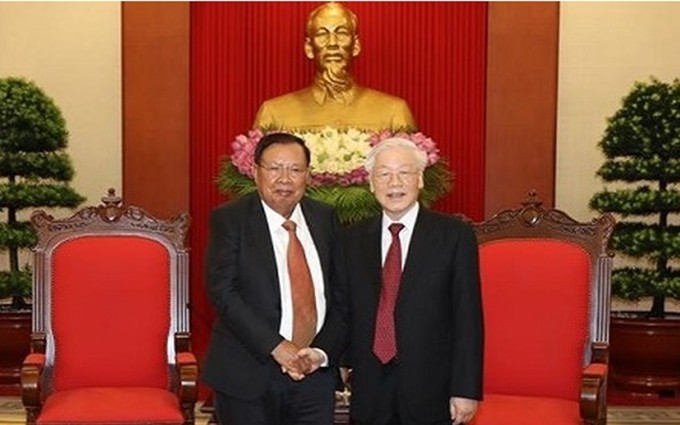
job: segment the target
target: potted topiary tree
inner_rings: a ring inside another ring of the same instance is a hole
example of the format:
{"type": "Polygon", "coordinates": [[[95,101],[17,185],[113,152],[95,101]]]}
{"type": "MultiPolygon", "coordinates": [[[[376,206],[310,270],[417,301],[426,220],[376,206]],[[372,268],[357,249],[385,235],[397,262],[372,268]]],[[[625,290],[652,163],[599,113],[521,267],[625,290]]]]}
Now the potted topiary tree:
{"type": "Polygon", "coordinates": [[[64,207],[75,208],[85,199],[67,185],[75,173],[66,151],[68,135],[65,122],[58,107],[36,84],[20,77],[0,78],[0,209],[4,214],[4,219],[0,224],[0,249],[7,252],[6,270],[0,270],[0,320],[10,324],[0,325],[0,387],[18,385],[20,364],[29,347],[30,321],[30,306],[27,302],[31,295],[32,280],[30,266],[21,264],[19,251],[32,247],[37,240],[29,222],[19,217],[19,211],[41,207],[64,207]]]}
{"type": "Polygon", "coordinates": [[[618,184],[593,195],[589,205],[599,212],[611,212],[619,216],[612,240],[612,249],[628,264],[614,269],[612,279],[612,293],[615,298],[634,301],[649,297],[652,302],[649,311],[638,313],[615,314],[612,318],[611,349],[612,380],[615,386],[628,391],[659,394],[680,392],[680,317],[667,311],[667,298],[680,299],[680,226],[677,220],[680,216],[680,97],[680,81],[676,79],[670,84],[651,77],[650,82],[637,82],[623,100],[621,108],[609,119],[603,138],[599,143],[606,159],[597,173],[605,182],[618,184]]]}

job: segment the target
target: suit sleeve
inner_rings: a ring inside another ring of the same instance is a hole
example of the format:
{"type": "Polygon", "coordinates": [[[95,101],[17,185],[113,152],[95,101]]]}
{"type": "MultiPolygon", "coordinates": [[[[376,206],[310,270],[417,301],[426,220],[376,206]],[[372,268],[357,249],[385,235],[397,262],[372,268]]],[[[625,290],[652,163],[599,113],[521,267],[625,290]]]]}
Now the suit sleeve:
{"type": "Polygon", "coordinates": [[[210,217],[209,238],[206,256],[206,281],[208,297],[216,309],[219,321],[226,326],[235,336],[254,356],[263,361],[269,357],[271,352],[283,339],[277,330],[268,325],[262,317],[254,312],[250,306],[244,301],[240,286],[238,266],[243,244],[240,240],[241,236],[239,226],[225,216],[223,210],[214,210],[210,217]]]}
{"type": "Polygon", "coordinates": [[[330,366],[336,366],[345,347],[348,336],[348,307],[349,303],[345,277],[346,269],[344,253],[341,248],[340,237],[340,225],[337,216],[333,213],[330,252],[330,263],[327,288],[329,289],[328,300],[328,307],[324,323],[312,345],[322,349],[328,356],[330,366]]]}
{"type": "Polygon", "coordinates": [[[476,237],[472,229],[467,225],[461,223],[461,230],[455,255],[455,269],[452,296],[454,323],[454,340],[450,394],[452,396],[481,400],[482,396],[483,352],[483,318],[478,259],[478,247],[476,237]]]}

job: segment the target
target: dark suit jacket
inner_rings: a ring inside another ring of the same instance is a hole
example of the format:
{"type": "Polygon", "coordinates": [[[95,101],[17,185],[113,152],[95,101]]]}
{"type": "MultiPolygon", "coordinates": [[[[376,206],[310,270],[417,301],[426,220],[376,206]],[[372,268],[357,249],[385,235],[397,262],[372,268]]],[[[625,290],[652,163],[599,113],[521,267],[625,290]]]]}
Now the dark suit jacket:
{"type": "MultiPolygon", "coordinates": [[[[206,257],[206,281],[208,297],[216,309],[217,316],[202,372],[202,379],[212,387],[230,396],[245,399],[252,399],[261,396],[274,373],[281,373],[280,368],[269,353],[284,339],[278,332],[281,316],[280,293],[274,251],[263,207],[259,196],[253,194],[218,207],[211,214],[208,246],[206,257]]],[[[342,310],[346,305],[339,275],[342,256],[336,238],[339,228],[339,223],[333,209],[328,205],[304,198],[301,202],[301,208],[318,252],[324,278],[327,309],[324,325],[313,341],[312,346],[321,348],[328,354],[331,364],[335,364],[344,347],[346,336],[346,319],[342,310]]]]}
{"type": "MultiPolygon", "coordinates": [[[[421,207],[415,225],[402,276],[395,313],[397,348],[396,370],[401,402],[405,402],[411,414],[422,422],[441,421],[450,418],[448,401],[451,396],[482,399],[483,323],[478,266],[478,251],[476,238],[470,227],[459,219],[429,211],[421,207]]],[[[381,365],[372,352],[376,312],[379,299],[381,279],[381,216],[346,229],[343,234],[350,285],[351,312],[350,362],[352,369],[352,389],[351,416],[358,421],[370,421],[379,391],[381,365]]]]}

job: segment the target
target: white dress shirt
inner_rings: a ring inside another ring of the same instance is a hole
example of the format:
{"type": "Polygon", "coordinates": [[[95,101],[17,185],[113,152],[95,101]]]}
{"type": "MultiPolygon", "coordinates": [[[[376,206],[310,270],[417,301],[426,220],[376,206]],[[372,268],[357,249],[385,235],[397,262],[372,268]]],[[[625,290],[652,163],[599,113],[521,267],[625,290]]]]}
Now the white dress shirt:
{"type": "Polygon", "coordinates": [[[404,228],[399,232],[402,260],[401,264],[403,271],[406,260],[410,243],[412,237],[415,224],[419,210],[419,203],[417,202],[398,221],[394,221],[383,212],[382,219],[381,244],[381,252],[382,264],[384,265],[388,249],[392,242],[392,235],[388,227],[393,223],[400,223],[404,225],[404,228]]]}
{"type": "MultiPolygon", "coordinates": [[[[274,250],[280,292],[281,316],[279,331],[282,336],[288,340],[292,340],[293,326],[293,309],[291,293],[291,285],[287,262],[288,232],[281,226],[286,219],[269,207],[266,203],[262,202],[274,250]]],[[[303,247],[313,282],[317,315],[317,333],[322,326],[326,312],[326,304],[324,290],[324,280],[318,253],[301,209],[299,203],[294,209],[289,219],[297,224],[296,233],[303,247]]]]}

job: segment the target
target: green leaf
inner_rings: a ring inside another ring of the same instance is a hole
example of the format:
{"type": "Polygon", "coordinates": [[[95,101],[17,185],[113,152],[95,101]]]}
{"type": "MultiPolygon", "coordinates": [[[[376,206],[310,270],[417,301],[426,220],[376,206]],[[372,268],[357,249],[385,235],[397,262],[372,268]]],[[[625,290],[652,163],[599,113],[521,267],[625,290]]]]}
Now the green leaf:
{"type": "Polygon", "coordinates": [[[23,177],[27,179],[51,179],[64,182],[69,181],[73,178],[74,172],[70,158],[65,152],[4,152],[0,151],[0,177],[23,177]]]}
{"type": "Polygon", "coordinates": [[[22,269],[18,270],[0,271],[0,299],[7,298],[12,296],[31,297],[32,280],[32,272],[28,264],[22,269]]]}
{"type": "Polygon", "coordinates": [[[73,208],[80,204],[84,198],[75,192],[72,188],[65,184],[61,183],[46,183],[33,182],[29,183],[8,183],[0,184],[0,207],[4,208],[23,209],[31,207],[68,207],[73,208]]]}
{"type": "Polygon", "coordinates": [[[636,189],[623,189],[611,191],[606,191],[595,194],[590,201],[590,207],[601,212],[608,212],[619,213],[624,216],[633,215],[640,215],[644,216],[657,215],[660,213],[675,213],[680,212],[680,190],[670,189],[660,191],[644,186],[636,189]]]}
{"type": "Polygon", "coordinates": [[[53,151],[66,148],[68,134],[63,116],[53,100],[42,91],[37,85],[22,78],[10,77],[0,79],[0,150],[7,152],[30,152],[53,151]]]}
{"type": "Polygon", "coordinates": [[[16,222],[11,224],[7,223],[0,223],[0,249],[4,249],[12,247],[17,248],[32,248],[37,242],[37,238],[34,230],[30,222],[16,222]]]}

